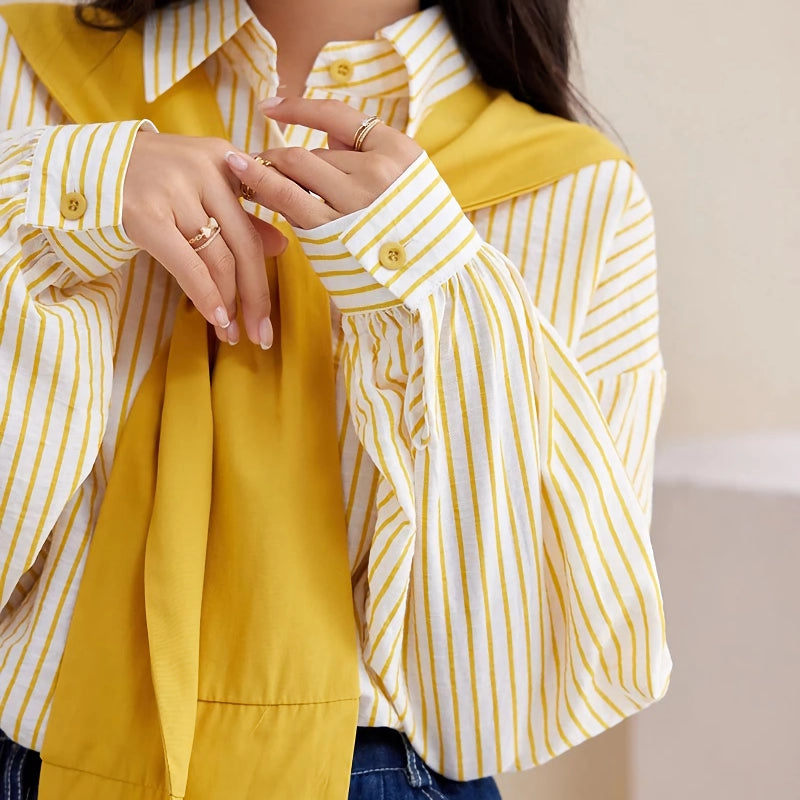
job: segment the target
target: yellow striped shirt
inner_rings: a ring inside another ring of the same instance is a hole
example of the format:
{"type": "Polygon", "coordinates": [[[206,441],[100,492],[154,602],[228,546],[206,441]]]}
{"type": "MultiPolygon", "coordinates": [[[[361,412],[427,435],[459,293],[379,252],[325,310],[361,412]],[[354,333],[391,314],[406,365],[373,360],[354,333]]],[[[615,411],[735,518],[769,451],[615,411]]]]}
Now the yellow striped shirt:
{"type": "MultiPolygon", "coordinates": [[[[332,301],[343,485],[361,659],[360,724],[402,729],[428,764],[451,777],[463,779],[539,764],[636,710],[665,689],[669,664],[653,668],[660,685],[650,686],[650,633],[634,630],[601,658],[604,673],[617,669],[630,690],[622,702],[579,685],[559,634],[569,626],[590,645],[597,637],[589,614],[565,607],[561,587],[573,580],[596,599],[601,620],[609,602],[588,579],[543,556],[542,542],[555,523],[572,535],[563,558],[601,562],[618,596],[647,551],[654,437],[663,401],[664,376],[659,348],[653,220],[650,203],[637,174],[624,162],[611,161],[584,169],[526,196],[465,216],[425,155],[369,208],[299,236],[332,301]],[[406,242],[408,264],[398,272],[382,268],[377,251],[385,239],[406,242]],[[643,640],[646,651],[631,675],[622,676],[620,651],[643,640]],[[639,549],[625,552],[616,534],[629,530],[639,549]]],[[[121,226],[122,183],[134,137],[143,121],[71,126],[23,58],[0,20],[0,373],[0,727],[25,746],[40,748],[76,591],[122,425],[155,354],[168,338],[179,289],[164,270],[132,245],[121,226]],[[88,213],[78,221],[65,220],[60,211],[61,192],[79,189],[88,197],[88,213]]],[[[254,110],[257,99],[277,93],[276,44],[242,0],[201,0],[152,14],[146,21],[144,69],[147,98],[159,96],[193,68],[208,70],[232,143],[248,152],[279,146],[322,147],[323,135],[294,125],[282,132],[254,110]]],[[[307,81],[306,97],[337,97],[413,135],[430,107],[475,77],[437,7],[398,21],[367,41],[329,44],[320,53],[307,81]],[[350,64],[343,82],[337,62],[350,64]]]]}

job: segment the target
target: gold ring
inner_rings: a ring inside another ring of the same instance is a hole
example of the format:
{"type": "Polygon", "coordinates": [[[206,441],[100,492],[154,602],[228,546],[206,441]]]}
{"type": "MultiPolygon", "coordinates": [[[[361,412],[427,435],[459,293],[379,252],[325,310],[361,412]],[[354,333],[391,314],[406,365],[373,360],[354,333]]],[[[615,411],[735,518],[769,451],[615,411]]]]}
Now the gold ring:
{"type": "MultiPolygon", "coordinates": [[[[240,191],[242,196],[245,200],[252,201],[255,199],[255,191],[249,186],[241,182],[240,187],[240,191]]],[[[265,167],[273,166],[272,162],[259,155],[253,156],[254,161],[265,167]]]]}
{"type": "Polygon", "coordinates": [[[195,252],[199,252],[203,250],[211,244],[214,240],[221,232],[218,226],[212,233],[209,238],[199,245],[194,248],[195,252]]]}
{"type": "Polygon", "coordinates": [[[363,120],[359,127],[355,133],[353,143],[353,150],[357,152],[362,152],[364,143],[366,138],[372,129],[381,124],[382,120],[376,116],[372,116],[363,120]]]}
{"type": "Polygon", "coordinates": [[[220,230],[219,224],[215,218],[209,217],[206,225],[201,227],[198,233],[194,236],[188,239],[188,243],[198,250],[204,247],[219,234],[220,230]],[[202,242],[197,248],[193,246],[202,242]]]}

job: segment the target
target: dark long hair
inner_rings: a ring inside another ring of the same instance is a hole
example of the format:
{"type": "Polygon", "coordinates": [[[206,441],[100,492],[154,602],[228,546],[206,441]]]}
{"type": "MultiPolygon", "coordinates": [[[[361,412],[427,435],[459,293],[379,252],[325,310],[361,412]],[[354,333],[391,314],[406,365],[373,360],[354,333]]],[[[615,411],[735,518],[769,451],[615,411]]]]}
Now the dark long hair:
{"type": "MultiPolygon", "coordinates": [[[[421,0],[420,7],[424,9],[437,4],[441,6],[458,41],[475,65],[484,81],[491,86],[505,90],[540,111],[571,119],[587,110],[570,81],[569,74],[573,43],[568,0],[437,0],[421,0]]],[[[98,27],[121,29],[131,27],[145,14],[170,4],[171,0],[92,0],[87,5],[78,7],[77,12],[82,22],[98,27]],[[110,12],[112,16],[87,14],[88,9],[110,12]]]]}

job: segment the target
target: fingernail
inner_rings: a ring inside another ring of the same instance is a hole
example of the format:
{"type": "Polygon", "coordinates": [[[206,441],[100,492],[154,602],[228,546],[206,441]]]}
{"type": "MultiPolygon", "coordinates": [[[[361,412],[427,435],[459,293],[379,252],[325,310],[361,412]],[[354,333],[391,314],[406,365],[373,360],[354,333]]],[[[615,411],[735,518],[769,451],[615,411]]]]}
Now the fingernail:
{"type": "Polygon", "coordinates": [[[288,246],[289,241],[287,237],[283,237],[281,248],[277,255],[279,255],[283,254],[286,250],[288,246]]]}
{"type": "Polygon", "coordinates": [[[234,151],[227,151],[225,157],[227,162],[232,169],[236,171],[245,171],[248,166],[248,161],[244,156],[234,151]]]}
{"type": "Polygon", "coordinates": [[[236,345],[239,341],[239,330],[238,325],[236,321],[232,321],[228,327],[227,332],[228,344],[232,345],[236,345]]]}
{"type": "Polygon", "coordinates": [[[259,108],[263,110],[268,110],[272,109],[277,106],[283,102],[285,98],[275,96],[266,98],[259,103],[259,108]]]}
{"type": "Polygon", "coordinates": [[[267,350],[270,349],[273,343],[273,328],[269,318],[264,318],[259,325],[259,335],[260,345],[263,350],[267,350]]]}
{"type": "Polygon", "coordinates": [[[226,329],[231,325],[230,320],[226,311],[223,307],[217,307],[215,310],[214,315],[217,323],[220,328],[226,329]]]}

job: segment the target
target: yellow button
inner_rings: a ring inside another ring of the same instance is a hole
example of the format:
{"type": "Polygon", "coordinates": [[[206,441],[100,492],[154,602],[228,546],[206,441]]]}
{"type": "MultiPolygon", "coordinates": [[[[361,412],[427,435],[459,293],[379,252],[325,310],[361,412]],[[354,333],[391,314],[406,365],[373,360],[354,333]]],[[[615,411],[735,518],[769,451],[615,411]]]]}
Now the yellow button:
{"type": "Polygon", "coordinates": [[[400,243],[393,242],[383,244],[379,252],[379,261],[384,268],[391,270],[396,270],[402,268],[406,263],[406,253],[404,248],[400,243]]]}
{"type": "Polygon", "coordinates": [[[329,66],[329,73],[332,79],[337,83],[342,84],[346,84],[352,79],[354,71],[354,67],[352,63],[345,59],[338,59],[329,66]]]}
{"type": "Polygon", "coordinates": [[[67,220],[78,220],[84,215],[87,209],[87,201],[84,195],[78,192],[69,192],[63,194],[60,206],[60,210],[63,217],[67,220]]]}

